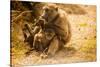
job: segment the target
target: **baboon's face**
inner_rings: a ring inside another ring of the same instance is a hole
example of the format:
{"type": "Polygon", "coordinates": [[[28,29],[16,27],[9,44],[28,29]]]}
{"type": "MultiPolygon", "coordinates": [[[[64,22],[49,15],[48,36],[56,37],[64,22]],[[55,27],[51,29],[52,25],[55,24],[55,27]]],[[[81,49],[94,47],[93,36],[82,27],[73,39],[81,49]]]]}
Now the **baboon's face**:
{"type": "Polygon", "coordinates": [[[43,8],[44,11],[42,16],[47,22],[53,19],[54,17],[55,19],[55,17],[58,13],[58,8],[54,6],[47,6],[43,8]]]}

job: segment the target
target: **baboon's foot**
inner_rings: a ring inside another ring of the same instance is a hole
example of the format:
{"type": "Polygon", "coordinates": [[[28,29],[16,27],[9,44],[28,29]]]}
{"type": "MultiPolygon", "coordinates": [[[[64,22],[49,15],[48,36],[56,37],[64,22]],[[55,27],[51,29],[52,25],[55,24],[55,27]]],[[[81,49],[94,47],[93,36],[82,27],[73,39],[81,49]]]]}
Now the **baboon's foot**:
{"type": "Polygon", "coordinates": [[[48,50],[48,48],[44,48],[46,49],[41,53],[40,57],[42,58],[40,59],[44,59],[48,58],[47,52],[48,50]]]}
{"type": "Polygon", "coordinates": [[[40,56],[41,59],[45,59],[49,57],[48,56],[47,54],[43,54],[43,52],[40,56]]]}

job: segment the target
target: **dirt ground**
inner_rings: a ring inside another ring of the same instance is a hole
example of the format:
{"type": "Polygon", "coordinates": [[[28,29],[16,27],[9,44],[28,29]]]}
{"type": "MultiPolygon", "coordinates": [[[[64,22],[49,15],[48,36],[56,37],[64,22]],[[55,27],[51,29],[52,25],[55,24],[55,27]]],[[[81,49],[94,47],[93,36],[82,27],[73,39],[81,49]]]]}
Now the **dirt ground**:
{"type": "MultiPolygon", "coordinates": [[[[34,51],[29,55],[27,57],[25,54],[29,48],[28,46],[27,48],[25,44],[24,47],[25,45],[24,49],[20,48],[22,49],[17,50],[17,46],[15,50],[15,48],[10,48],[14,51],[12,51],[11,60],[13,67],[22,67],[30,65],[36,65],[51,64],[64,64],[73,63],[88,62],[92,62],[96,61],[96,6],[90,5],[91,6],[83,5],[77,5],[79,6],[87,13],[83,14],[68,14],[68,16],[67,16],[71,26],[71,30],[72,34],[71,39],[69,43],[65,45],[65,48],[58,52],[52,57],[44,59],[40,58],[39,53],[38,53],[34,51]]],[[[64,9],[67,9],[67,6],[65,6],[64,9]]],[[[20,44],[24,44],[23,42],[20,44]]],[[[76,9],[77,11],[77,8],[76,9]]]]}

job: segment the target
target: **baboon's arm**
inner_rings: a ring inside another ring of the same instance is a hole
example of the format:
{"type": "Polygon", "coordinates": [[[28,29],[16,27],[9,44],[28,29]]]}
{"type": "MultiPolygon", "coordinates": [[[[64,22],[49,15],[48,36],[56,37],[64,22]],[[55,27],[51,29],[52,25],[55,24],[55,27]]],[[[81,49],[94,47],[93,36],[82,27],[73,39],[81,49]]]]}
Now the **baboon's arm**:
{"type": "Polygon", "coordinates": [[[32,30],[29,24],[25,24],[26,29],[27,29],[30,34],[30,35],[34,37],[35,34],[38,33],[40,28],[38,27],[40,26],[36,26],[32,32],[32,30]]]}
{"type": "Polygon", "coordinates": [[[25,24],[26,29],[27,29],[31,36],[33,36],[32,30],[31,29],[29,25],[27,24],[25,24]]]}

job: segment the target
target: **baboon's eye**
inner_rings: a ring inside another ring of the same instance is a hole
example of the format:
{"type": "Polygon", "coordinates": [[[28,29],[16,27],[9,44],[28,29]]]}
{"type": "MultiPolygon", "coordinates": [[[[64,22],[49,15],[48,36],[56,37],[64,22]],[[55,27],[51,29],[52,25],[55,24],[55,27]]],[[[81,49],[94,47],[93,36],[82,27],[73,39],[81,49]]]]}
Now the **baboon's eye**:
{"type": "Polygon", "coordinates": [[[45,11],[47,12],[49,9],[46,8],[45,11]]]}

